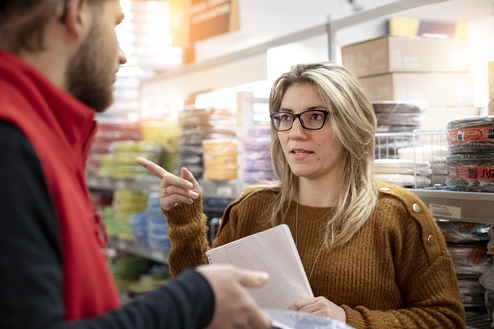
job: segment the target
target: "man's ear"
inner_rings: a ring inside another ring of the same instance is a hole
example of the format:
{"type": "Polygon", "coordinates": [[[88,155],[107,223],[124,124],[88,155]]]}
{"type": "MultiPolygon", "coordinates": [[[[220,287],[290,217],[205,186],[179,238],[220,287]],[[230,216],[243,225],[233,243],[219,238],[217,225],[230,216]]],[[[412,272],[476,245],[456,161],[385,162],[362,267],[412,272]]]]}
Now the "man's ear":
{"type": "Polygon", "coordinates": [[[92,13],[88,3],[86,0],[69,0],[66,11],[65,20],[63,23],[66,27],[69,33],[79,41],[84,40],[90,29],[92,24],[92,13]]]}

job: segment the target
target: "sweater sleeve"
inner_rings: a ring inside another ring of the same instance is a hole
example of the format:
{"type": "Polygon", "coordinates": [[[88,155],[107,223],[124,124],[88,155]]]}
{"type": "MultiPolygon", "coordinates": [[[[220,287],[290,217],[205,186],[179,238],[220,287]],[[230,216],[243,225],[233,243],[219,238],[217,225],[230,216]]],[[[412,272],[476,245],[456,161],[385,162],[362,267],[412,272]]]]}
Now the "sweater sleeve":
{"type": "Polygon", "coordinates": [[[402,293],[405,304],[404,308],[393,310],[372,310],[362,306],[351,308],[346,305],[342,305],[347,315],[347,323],[357,328],[465,328],[466,324],[465,314],[452,261],[446,247],[445,241],[440,230],[425,206],[417,197],[406,194],[409,199],[404,205],[419,205],[421,210],[417,212],[404,206],[397,214],[389,234],[389,242],[394,254],[395,271],[396,281],[402,293]]]}
{"type": "Polygon", "coordinates": [[[202,211],[202,196],[199,196],[192,205],[180,204],[164,212],[167,217],[169,228],[168,234],[172,243],[172,247],[169,254],[169,263],[170,271],[173,277],[177,276],[186,269],[209,263],[205,254],[209,248],[209,244],[207,238],[207,230],[206,217],[202,211]]]}
{"type": "Polygon", "coordinates": [[[0,328],[20,329],[43,328],[66,329],[74,328],[81,329],[124,329],[143,328],[158,329],[203,328],[211,321],[214,311],[214,294],[208,282],[198,272],[188,271],[171,283],[155,291],[145,294],[134,301],[116,310],[95,318],[69,323],[64,320],[63,277],[63,265],[61,235],[58,220],[40,162],[32,146],[24,135],[14,125],[0,120],[0,155],[0,175],[0,281],[2,285],[0,292],[0,328]]]}
{"type": "MultiPolygon", "coordinates": [[[[167,211],[163,210],[167,218],[169,226],[169,236],[172,242],[172,248],[169,255],[169,265],[172,276],[178,275],[186,269],[209,263],[205,252],[210,249],[207,237],[207,232],[206,217],[202,211],[202,195],[191,204],[193,205],[180,204],[167,211]]],[[[250,189],[242,194],[239,198],[227,206],[224,212],[217,235],[213,243],[214,248],[236,240],[245,235],[237,236],[236,228],[239,217],[236,206],[250,193],[250,189]]]]}

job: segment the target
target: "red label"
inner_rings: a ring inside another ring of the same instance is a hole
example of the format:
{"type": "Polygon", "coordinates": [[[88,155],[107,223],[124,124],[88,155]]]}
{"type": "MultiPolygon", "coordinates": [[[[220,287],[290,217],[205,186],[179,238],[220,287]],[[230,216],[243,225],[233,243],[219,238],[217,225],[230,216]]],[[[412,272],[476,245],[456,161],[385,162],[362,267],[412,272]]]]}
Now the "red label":
{"type": "Polygon", "coordinates": [[[448,176],[451,178],[468,179],[479,180],[483,180],[494,181],[494,167],[490,166],[491,167],[483,166],[463,166],[449,165],[449,172],[448,176]]]}
{"type": "Polygon", "coordinates": [[[479,265],[481,261],[487,254],[487,247],[482,245],[473,249],[469,254],[468,259],[475,265],[479,265]]]}
{"type": "Polygon", "coordinates": [[[446,133],[446,138],[448,143],[468,142],[475,141],[494,141],[494,127],[475,127],[477,128],[472,128],[449,130],[446,133]]]}

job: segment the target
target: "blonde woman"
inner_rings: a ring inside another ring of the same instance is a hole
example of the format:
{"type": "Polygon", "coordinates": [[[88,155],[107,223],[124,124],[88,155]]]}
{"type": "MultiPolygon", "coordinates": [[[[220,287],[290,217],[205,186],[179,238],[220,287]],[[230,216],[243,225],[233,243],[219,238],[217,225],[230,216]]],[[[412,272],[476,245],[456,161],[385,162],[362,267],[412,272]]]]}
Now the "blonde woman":
{"type": "MultiPolygon", "coordinates": [[[[372,175],[376,121],[372,107],[353,74],[343,67],[332,63],[298,64],[274,82],[270,96],[270,112],[272,120],[272,134],[271,149],[274,169],[279,181],[248,190],[226,208],[214,245],[216,247],[283,223],[290,227],[314,295],[318,297],[298,301],[291,309],[330,317],[347,323],[356,328],[465,328],[465,315],[453,266],[442,235],[424,204],[413,194],[405,189],[373,180],[372,175]]],[[[161,205],[168,218],[173,247],[170,253],[169,264],[173,275],[177,275],[187,268],[207,263],[205,252],[208,248],[206,219],[203,215],[199,185],[185,168],[181,169],[181,179],[142,158],[137,161],[162,179],[160,197],[161,205]]]]}

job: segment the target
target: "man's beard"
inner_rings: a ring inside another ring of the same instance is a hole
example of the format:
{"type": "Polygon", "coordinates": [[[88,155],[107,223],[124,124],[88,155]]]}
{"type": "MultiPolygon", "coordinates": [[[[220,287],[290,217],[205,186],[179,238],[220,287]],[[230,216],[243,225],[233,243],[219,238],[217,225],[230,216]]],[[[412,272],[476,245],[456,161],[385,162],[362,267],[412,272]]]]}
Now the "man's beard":
{"type": "Polygon", "coordinates": [[[113,89],[112,85],[115,72],[112,71],[114,64],[111,57],[105,50],[106,48],[98,32],[97,24],[93,24],[89,34],[77,53],[70,62],[67,71],[67,92],[98,112],[102,112],[108,108],[113,101],[113,89]]]}

